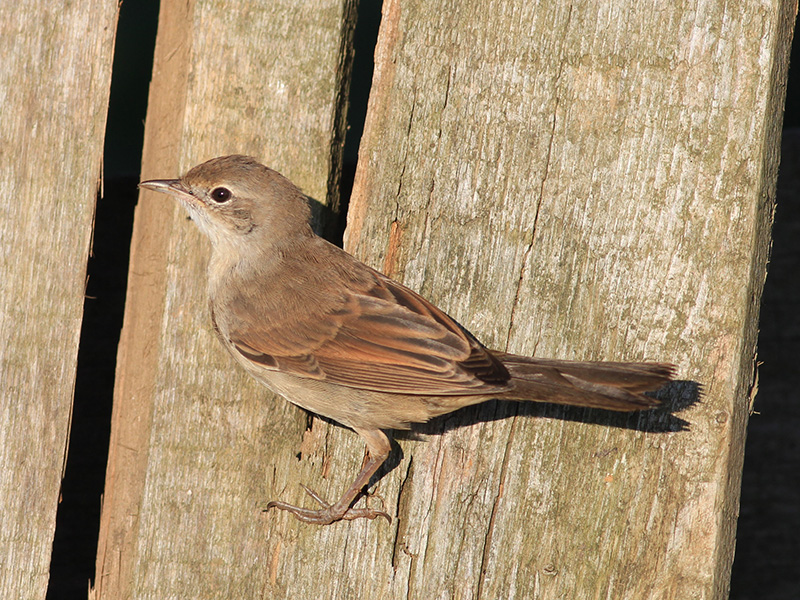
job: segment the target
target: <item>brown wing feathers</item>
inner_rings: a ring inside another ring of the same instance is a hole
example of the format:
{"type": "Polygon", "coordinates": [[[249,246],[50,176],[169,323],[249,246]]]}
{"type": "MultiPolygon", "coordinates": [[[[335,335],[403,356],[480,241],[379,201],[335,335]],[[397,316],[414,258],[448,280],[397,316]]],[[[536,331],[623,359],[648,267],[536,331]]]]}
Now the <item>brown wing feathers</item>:
{"type": "Polygon", "coordinates": [[[342,385],[379,391],[428,395],[482,394],[508,391],[509,374],[499,361],[467,332],[447,315],[407,288],[374,273],[372,288],[348,295],[327,313],[336,326],[321,334],[308,328],[313,319],[313,307],[304,320],[283,331],[270,331],[268,335],[255,335],[252,326],[232,331],[228,334],[234,347],[245,357],[266,367],[342,385]],[[291,354],[291,347],[314,347],[312,354],[291,354]],[[298,335],[307,336],[306,343],[291,342],[298,335]]]}

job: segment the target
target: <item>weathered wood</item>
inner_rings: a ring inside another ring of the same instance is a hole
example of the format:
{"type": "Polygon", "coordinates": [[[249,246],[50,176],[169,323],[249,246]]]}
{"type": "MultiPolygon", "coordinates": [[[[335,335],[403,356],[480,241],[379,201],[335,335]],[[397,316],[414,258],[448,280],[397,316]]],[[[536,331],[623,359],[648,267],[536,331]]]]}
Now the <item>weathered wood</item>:
{"type": "MultiPolygon", "coordinates": [[[[392,562],[368,555],[353,562],[381,565],[373,576],[379,591],[355,597],[725,598],[732,558],[745,427],[754,366],[757,317],[769,243],[783,95],[795,2],[739,3],[734,15],[722,2],[654,7],[642,2],[533,5],[525,2],[463,3],[446,12],[431,3],[386,2],[375,75],[346,239],[352,251],[433,299],[490,344],[522,353],[573,358],[657,359],[677,362],[681,378],[704,384],[704,400],[680,413],[690,430],[673,432],[664,414],[624,418],[562,410],[488,405],[477,411],[480,424],[450,430],[439,438],[403,444],[407,459],[378,488],[400,514],[392,562]],[[530,419],[535,414],[564,419],[530,419]]],[[[471,413],[439,424],[440,430],[476,420],[471,413]]]]}
{"type": "MultiPolygon", "coordinates": [[[[581,358],[657,359],[678,362],[681,376],[706,386],[704,400],[679,414],[691,427],[681,432],[668,414],[623,417],[533,406],[486,404],[421,428],[421,439],[399,439],[401,448],[370,500],[398,517],[393,521],[339,523],[322,529],[301,524],[285,513],[260,511],[271,498],[310,504],[298,484],[303,482],[332,499],[348,485],[364,452],[355,434],[315,418],[310,429],[302,412],[267,394],[237,370],[213,338],[204,306],[205,241],[168,199],[143,196],[137,219],[126,325],[121,346],[117,400],[98,576],[102,597],[451,598],[723,598],[728,582],[758,306],[768,247],[780,111],[794,1],[764,6],[745,1],[726,13],[724,2],[654,8],[647,3],[533,4],[520,0],[442,4],[386,0],[376,60],[376,73],[348,226],[348,247],[361,257],[430,297],[493,346],[531,354],[581,358]]],[[[203,159],[234,151],[258,155],[321,200],[328,194],[341,64],[346,8],[309,11],[261,6],[244,9],[191,3],[181,8],[164,4],[148,125],[144,177],[171,177],[203,159]]]]}
{"type": "Polygon", "coordinates": [[[0,133],[0,365],[0,598],[45,598],[57,507],[67,447],[88,259],[96,197],[99,183],[118,4],[88,1],[65,5],[28,0],[16,3],[0,2],[0,104],[2,113],[0,133]]]}
{"type": "MultiPolygon", "coordinates": [[[[213,336],[206,308],[204,279],[208,244],[187,220],[183,210],[165,197],[144,193],[136,211],[125,319],[119,354],[111,441],[94,594],[98,598],[186,598],[256,597],[264,587],[265,530],[260,510],[272,496],[272,486],[286,480],[306,424],[306,414],[281,400],[274,402],[264,389],[239,372],[213,336]],[[286,457],[283,466],[275,467],[273,456],[286,457]]],[[[175,177],[202,160],[229,153],[253,154],[282,171],[318,201],[336,206],[354,18],[354,2],[339,0],[313,6],[291,3],[242,3],[235,5],[210,2],[162,3],[146,127],[142,172],[145,177],[175,177]]]]}

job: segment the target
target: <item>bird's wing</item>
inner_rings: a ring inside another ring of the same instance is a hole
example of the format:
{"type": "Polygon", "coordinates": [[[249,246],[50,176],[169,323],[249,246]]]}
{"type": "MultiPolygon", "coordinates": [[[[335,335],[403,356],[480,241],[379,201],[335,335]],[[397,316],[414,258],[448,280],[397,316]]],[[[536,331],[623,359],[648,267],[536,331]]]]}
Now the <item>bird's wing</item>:
{"type": "Polygon", "coordinates": [[[337,288],[335,298],[306,298],[305,305],[283,313],[295,315],[290,319],[274,319],[266,326],[255,305],[232,304],[232,310],[238,315],[227,334],[234,350],[259,367],[350,387],[383,392],[426,395],[486,394],[508,390],[509,373],[498,359],[454,320],[416,293],[370,269],[368,274],[337,288]]]}

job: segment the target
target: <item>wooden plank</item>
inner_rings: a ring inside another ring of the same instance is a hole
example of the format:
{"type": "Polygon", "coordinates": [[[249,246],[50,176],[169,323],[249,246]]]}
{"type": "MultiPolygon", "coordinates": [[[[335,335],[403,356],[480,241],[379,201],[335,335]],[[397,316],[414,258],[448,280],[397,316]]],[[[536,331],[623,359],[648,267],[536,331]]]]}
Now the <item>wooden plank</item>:
{"type": "MultiPolygon", "coordinates": [[[[277,474],[271,456],[286,456],[285,469],[291,469],[306,426],[306,414],[271,396],[237,370],[214,338],[205,306],[205,264],[208,253],[207,241],[188,223],[182,210],[165,197],[143,193],[136,211],[125,319],[119,354],[112,432],[94,598],[255,597],[264,586],[263,552],[265,532],[260,509],[267,502],[277,474]]],[[[294,179],[313,198],[334,208],[338,201],[338,176],[342,145],[354,17],[354,2],[339,0],[312,7],[293,3],[242,2],[234,5],[200,1],[162,4],[148,111],[142,172],[144,177],[172,177],[213,156],[235,153],[253,154],[294,179]]]]}
{"type": "MultiPolygon", "coordinates": [[[[753,380],[757,318],[769,242],[783,94],[796,3],[740,3],[733,15],[723,2],[657,8],[642,2],[538,5],[522,2],[462,3],[448,11],[429,3],[386,2],[376,59],[376,72],[346,237],[347,248],[440,304],[491,345],[522,353],[572,358],[658,359],[677,362],[682,378],[704,384],[706,397],[678,415],[690,424],[686,432],[662,414],[627,419],[560,409],[488,405],[430,427],[445,434],[425,441],[400,442],[407,457],[379,486],[379,493],[399,515],[394,544],[341,551],[347,573],[318,593],[334,598],[362,589],[349,597],[726,598],[732,557],[744,437],[753,380]]],[[[287,580],[296,581],[293,558],[282,558],[287,580]]],[[[327,557],[335,545],[320,535],[317,549],[327,557]]]]}
{"type": "Polygon", "coordinates": [[[0,4],[0,102],[2,117],[0,134],[0,312],[0,526],[0,598],[45,598],[59,493],[67,449],[86,276],[96,198],[99,182],[118,6],[112,2],[82,1],[63,6],[34,0],[0,4]]]}

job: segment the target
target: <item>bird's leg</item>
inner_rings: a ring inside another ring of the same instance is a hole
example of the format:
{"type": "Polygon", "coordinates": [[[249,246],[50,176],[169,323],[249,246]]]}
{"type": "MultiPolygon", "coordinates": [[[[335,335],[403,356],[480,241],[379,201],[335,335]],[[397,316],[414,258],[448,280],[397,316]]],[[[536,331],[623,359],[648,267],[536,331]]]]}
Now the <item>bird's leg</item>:
{"type": "Polygon", "coordinates": [[[312,490],[303,485],[303,489],[323,508],[314,510],[299,507],[278,501],[272,501],[268,503],[267,508],[277,508],[291,513],[300,521],[322,525],[326,525],[343,519],[350,520],[361,518],[373,519],[380,516],[391,522],[391,517],[385,512],[367,508],[355,508],[351,506],[373,475],[385,461],[391,449],[389,441],[385,434],[379,430],[366,430],[354,429],[367,442],[367,456],[361,470],[351,485],[336,503],[330,504],[324,500],[312,490]]]}

